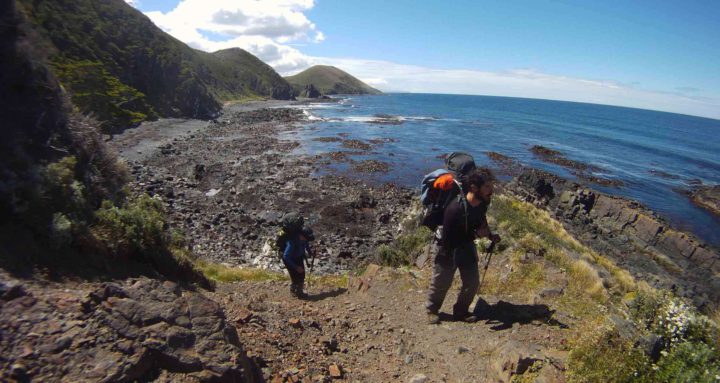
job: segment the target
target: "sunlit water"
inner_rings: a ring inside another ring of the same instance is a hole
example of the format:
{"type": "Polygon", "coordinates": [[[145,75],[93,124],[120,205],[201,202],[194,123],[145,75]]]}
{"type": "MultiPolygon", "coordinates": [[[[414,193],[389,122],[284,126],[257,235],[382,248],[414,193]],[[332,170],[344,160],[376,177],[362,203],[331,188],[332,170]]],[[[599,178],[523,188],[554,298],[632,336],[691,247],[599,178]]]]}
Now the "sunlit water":
{"type": "MultiPolygon", "coordinates": [[[[688,189],[691,183],[699,181],[708,185],[720,184],[720,121],[671,113],[589,104],[500,97],[423,94],[389,94],[380,96],[350,96],[337,103],[319,103],[301,106],[312,121],[298,134],[302,144],[298,151],[311,154],[353,150],[342,148],[341,142],[317,142],[314,138],[339,136],[366,141],[376,139],[391,141],[373,147],[371,155],[353,156],[355,160],[374,159],[391,163],[390,173],[365,177],[381,181],[391,181],[407,186],[418,187],[422,175],[443,165],[438,155],[453,151],[465,151],[474,155],[479,164],[494,166],[484,152],[493,151],[515,158],[525,165],[543,169],[571,179],[575,178],[568,170],[536,159],[528,149],[534,145],[540,145],[561,151],[570,159],[598,166],[604,170],[593,173],[604,178],[622,180],[625,185],[621,187],[590,186],[602,191],[635,199],[662,215],[678,228],[692,231],[702,239],[714,245],[720,245],[720,219],[693,205],[678,189],[688,189]],[[390,115],[402,121],[400,125],[368,123],[378,115],[390,115]],[[663,172],[675,177],[660,176],[657,172],[663,172]]],[[[348,165],[336,164],[333,169],[341,172],[348,165]]]]}

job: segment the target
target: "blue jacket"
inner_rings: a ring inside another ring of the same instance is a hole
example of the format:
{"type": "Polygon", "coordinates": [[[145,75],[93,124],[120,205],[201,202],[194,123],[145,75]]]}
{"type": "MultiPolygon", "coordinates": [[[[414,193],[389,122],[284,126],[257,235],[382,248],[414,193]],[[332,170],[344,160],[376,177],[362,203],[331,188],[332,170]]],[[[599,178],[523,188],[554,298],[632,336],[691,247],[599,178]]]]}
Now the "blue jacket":
{"type": "Polygon", "coordinates": [[[297,268],[299,266],[303,266],[303,262],[306,257],[307,253],[311,252],[310,246],[308,241],[301,240],[298,236],[287,241],[286,247],[283,256],[283,261],[293,268],[297,268]]]}

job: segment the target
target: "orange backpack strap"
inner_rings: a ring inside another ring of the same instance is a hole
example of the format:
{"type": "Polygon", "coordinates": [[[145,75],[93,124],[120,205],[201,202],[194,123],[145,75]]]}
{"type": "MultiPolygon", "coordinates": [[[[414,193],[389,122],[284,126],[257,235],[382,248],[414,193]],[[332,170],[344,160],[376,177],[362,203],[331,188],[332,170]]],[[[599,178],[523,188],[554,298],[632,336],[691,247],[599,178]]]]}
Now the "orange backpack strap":
{"type": "Polygon", "coordinates": [[[433,184],[433,188],[438,190],[447,191],[451,190],[454,184],[454,179],[452,173],[447,173],[438,177],[433,184]]]}

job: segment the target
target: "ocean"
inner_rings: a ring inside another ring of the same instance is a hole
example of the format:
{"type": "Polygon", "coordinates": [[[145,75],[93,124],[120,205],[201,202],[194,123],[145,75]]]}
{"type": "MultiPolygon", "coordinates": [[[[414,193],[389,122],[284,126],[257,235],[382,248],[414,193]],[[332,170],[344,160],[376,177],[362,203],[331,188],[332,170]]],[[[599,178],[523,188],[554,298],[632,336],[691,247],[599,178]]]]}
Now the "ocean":
{"type": "MultiPolygon", "coordinates": [[[[559,151],[568,159],[595,166],[591,176],[622,182],[622,186],[588,185],[593,188],[611,194],[634,199],[658,213],[678,229],[690,231],[709,244],[720,247],[720,219],[693,204],[682,192],[699,183],[706,185],[720,185],[720,120],[647,110],[591,104],[544,100],[501,97],[428,94],[387,94],[376,96],[346,96],[333,103],[322,102],[300,105],[311,121],[294,137],[302,142],[297,152],[303,154],[320,154],[339,151],[359,152],[342,146],[342,141],[316,140],[327,136],[375,143],[368,154],[350,154],[349,158],[358,161],[371,159],[389,163],[388,173],[362,174],[368,181],[391,182],[416,188],[424,174],[443,165],[440,155],[455,151],[472,153],[479,165],[497,166],[485,153],[496,152],[516,159],[524,165],[545,170],[563,177],[576,180],[576,176],[564,167],[538,159],[530,150],[535,144],[559,151]]],[[[328,171],[341,173],[349,170],[348,163],[339,162],[331,165],[328,171]]]]}

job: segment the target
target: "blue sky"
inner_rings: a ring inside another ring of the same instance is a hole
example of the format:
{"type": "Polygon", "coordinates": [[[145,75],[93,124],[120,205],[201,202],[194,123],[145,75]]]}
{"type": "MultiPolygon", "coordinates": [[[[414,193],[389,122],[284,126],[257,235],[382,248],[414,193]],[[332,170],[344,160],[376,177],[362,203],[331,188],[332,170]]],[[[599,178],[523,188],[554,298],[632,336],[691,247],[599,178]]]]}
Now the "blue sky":
{"type": "Polygon", "coordinates": [[[271,1],[237,0],[134,0],[134,5],[153,19],[160,27],[192,46],[209,51],[236,45],[249,50],[284,74],[291,74],[314,64],[336,65],[383,90],[485,94],[584,101],[661,110],[720,118],[720,1],[640,1],[630,2],[600,1],[506,2],[463,1],[396,1],[278,0],[271,1]]]}

